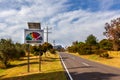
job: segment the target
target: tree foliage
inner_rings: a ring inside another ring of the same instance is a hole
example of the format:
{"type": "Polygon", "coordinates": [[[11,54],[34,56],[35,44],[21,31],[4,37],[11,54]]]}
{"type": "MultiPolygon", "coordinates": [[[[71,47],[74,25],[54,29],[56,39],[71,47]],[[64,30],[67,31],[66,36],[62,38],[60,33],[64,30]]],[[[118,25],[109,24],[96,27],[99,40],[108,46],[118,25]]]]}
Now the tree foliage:
{"type": "Polygon", "coordinates": [[[89,35],[85,41],[86,43],[86,49],[88,54],[92,54],[97,52],[99,48],[99,46],[97,38],[92,34],[90,35],[89,35]]]}
{"type": "Polygon", "coordinates": [[[49,43],[46,42],[42,44],[43,52],[46,53],[46,51],[50,51],[48,50],[53,49],[53,46],[49,43]]]}
{"type": "Polygon", "coordinates": [[[77,41],[73,42],[73,44],[67,48],[68,52],[77,53],[81,55],[85,55],[96,54],[100,56],[100,57],[107,58],[109,57],[109,53],[108,55],[107,50],[112,50],[113,46],[112,48],[112,44],[111,40],[104,39],[99,42],[98,42],[97,38],[93,35],[92,34],[90,35],[86,38],[85,42],[79,42],[77,41]]]}
{"type": "Polygon", "coordinates": [[[80,55],[91,54],[91,50],[89,46],[90,45],[88,45],[85,43],[80,42],[79,47],[79,48],[78,52],[80,55]]]}
{"type": "Polygon", "coordinates": [[[68,51],[72,53],[74,53],[78,52],[79,47],[76,45],[72,46],[71,46],[67,48],[68,51]]]}
{"type": "Polygon", "coordinates": [[[52,51],[53,47],[50,43],[44,42],[46,43],[41,44],[43,45],[35,46],[31,46],[30,51],[31,49],[31,53],[33,53],[35,55],[39,55],[40,52],[41,56],[42,56],[44,52],[44,55],[47,51],[51,51],[52,53],[53,49],[52,51]]]}
{"type": "Polygon", "coordinates": [[[89,35],[85,41],[85,43],[83,42],[79,42],[77,41],[73,42],[73,45],[69,47],[68,46],[68,51],[71,52],[75,53],[78,52],[78,53],[83,55],[88,54],[92,54],[97,52],[95,51],[99,49],[98,41],[97,43],[97,39],[94,35],[90,34],[92,35],[89,35]]]}
{"type": "Polygon", "coordinates": [[[14,57],[13,53],[14,55],[13,51],[12,53],[10,53],[11,51],[14,47],[14,46],[11,41],[9,38],[9,40],[1,39],[0,42],[0,60],[3,64],[5,68],[6,67],[9,65],[9,60],[14,58],[14,57]],[[12,57],[12,55],[13,55],[13,56],[12,57]]]}
{"type": "Polygon", "coordinates": [[[31,53],[35,55],[39,55],[39,53],[41,57],[43,54],[43,49],[42,45],[38,45],[40,46],[31,46],[30,51],[31,49],[31,53]]]}
{"type": "Polygon", "coordinates": [[[100,49],[105,50],[112,50],[113,46],[112,41],[105,39],[101,40],[99,43],[100,49]]]}
{"type": "Polygon", "coordinates": [[[0,59],[1,63],[5,66],[2,66],[5,68],[9,66],[10,64],[11,59],[12,60],[19,59],[20,57],[25,55],[24,49],[23,51],[20,46],[19,48],[17,44],[16,46],[12,41],[11,39],[1,39],[0,42],[0,59]]]}
{"type": "Polygon", "coordinates": [[[114,50],[118,50],[119,48],[119,46],[120,42],[119,44],[120,34],[120,18],[116,18],[118,19],[111,20],[111,22],[110,23],[106,23],[105,26],[105,32],[103,34],[109,39],[113,41],[113,48],[114,50]]]}
{"type": "Polygon", "coordinates": [[[85,39],[86,44],[91,45],[96,45],[97,43],[97,38],[92,34],[88,36],[86,40],[85,39]]]}

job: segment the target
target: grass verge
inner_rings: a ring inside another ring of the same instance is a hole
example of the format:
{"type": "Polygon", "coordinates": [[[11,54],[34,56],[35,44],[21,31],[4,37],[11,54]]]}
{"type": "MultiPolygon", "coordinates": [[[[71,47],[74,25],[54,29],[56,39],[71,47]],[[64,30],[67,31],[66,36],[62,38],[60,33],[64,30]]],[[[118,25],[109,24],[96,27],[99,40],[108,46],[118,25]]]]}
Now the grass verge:
{"type": "Polygon", "coordinates": [[[118,51],[109,51],[108,53],[110,56],[111,57],[107,59],[105,58],[99,57],[99,56],[94,54],[90,55],[80,55],[77,53],[70,53],[72,54],[80,57],[83,58],[97,62],[110,66],[117,67],[115,68],[120,68],[120,52],[118,51]]]}
{"type": "Polygon", "coordinates": [[[7,69],[0,69],[0,80],[2,79],[3,80],[67,80],[65,75],[64,70],[62,66],[58,55],[55,55],[49,54],[49,56],[45,57],[46,56],[42,56],[42,65],[41,70],[43,71],[39,72],[38,57],[34,56],[30,57],[30,71],[28,74],[27,69],[27,59],[26,57],[21,59],[22,60],[12,62],[13,67],[12,65],[11,68],[7,69]]]}

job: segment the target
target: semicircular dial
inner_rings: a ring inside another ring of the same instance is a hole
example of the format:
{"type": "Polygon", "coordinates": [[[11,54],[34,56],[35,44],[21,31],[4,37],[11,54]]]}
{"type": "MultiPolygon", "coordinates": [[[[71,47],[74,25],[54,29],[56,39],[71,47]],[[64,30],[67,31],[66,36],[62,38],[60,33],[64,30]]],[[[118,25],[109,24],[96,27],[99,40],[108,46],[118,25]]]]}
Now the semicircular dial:
{"type": "Polygon", "coordinates": [[[33,32],[29,33],[26,37],[26,40],[42,40],[42,39],[41,35],[37,32],[33,32]]]}

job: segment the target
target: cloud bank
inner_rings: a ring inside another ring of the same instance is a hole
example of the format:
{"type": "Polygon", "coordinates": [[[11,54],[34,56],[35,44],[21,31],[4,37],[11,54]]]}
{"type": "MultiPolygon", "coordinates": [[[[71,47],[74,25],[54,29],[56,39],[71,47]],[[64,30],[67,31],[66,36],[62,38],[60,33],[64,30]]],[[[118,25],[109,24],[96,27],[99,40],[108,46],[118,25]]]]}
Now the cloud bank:
{"type": "Polygon", "coordinates": [[[64,46],[68,46],[69,45],[74,41],[78,40],[79,41],[84,41],[88,35],[92,34],[96,36],[98,40],[105,38],[105,36],[103,36],[104,28],[104,26],[106,22],[110,22],[110,20],[120,17],[120,12],[119,7],[115,7],[115,5],[116,5],[120,4],[120,3],[116,3],[115,0],[99,0],[91,1],[91,2],[88,0],[82,1],[84,0],[75,0],[74,2],[71,0],[0,0],[0,36],[1,34],[0,38],[11,38],[14,40],[12,41],[23,43],[24,41],[24,29],[27,29],[27,22],[41,22],[42,29],[43,28],[47,27],[45,26],[52,27],[51,34],[49,34],[49,42],[52,43],[54,39],[56,42],[56,44],[60,44],[64,46]]]}

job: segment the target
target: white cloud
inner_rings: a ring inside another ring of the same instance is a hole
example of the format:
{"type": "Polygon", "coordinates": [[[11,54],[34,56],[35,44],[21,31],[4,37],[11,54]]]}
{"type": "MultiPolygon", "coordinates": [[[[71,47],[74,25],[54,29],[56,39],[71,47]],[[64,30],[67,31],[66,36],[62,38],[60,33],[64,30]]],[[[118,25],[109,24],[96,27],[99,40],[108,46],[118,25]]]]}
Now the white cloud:
{"type": "Polygon", "coordinates": [[[2,23],[0,23],[0,31],[4,31],[2,30],[6,29],[7,25],[6,27],[6,24],[2,23]]]}
{"type": "MultiPolygon", "coordinates": [[[[63,10],[60,8],[66,7],[62,4],[67,0],[60,0],[62,1],[56,0],[51,1],[47,0],[36,0],[31,2],[30,0],[24,0],[30,2],[30,3],[34,3],[33,4],[29,6],[29,5],[27,6],[21,5],[18,3],[22,1],[17,1],[13,2],[10,1],[6,2],[10,4],[8,5],[12,5],[14,3],[19,4],[17,5],[21,7],[20,8],[20,10],[16,10],[16,9],[10,7],[9,9],[1,10],[0,17],[3,20],[0,20],[2,24],[0,26],[0,30],[4,32],[1,32],[0,34],[2,34],[1,38],[2,36],[2,38],[5,37],[3,38],[9,37],[16,41],[21,39],[20,38],[20,36],[22,40],[23,39],[22,37],[24,33],[23,32],[26,27],[27,29],[27,22],[38,21],[36,22],[41,22],[41,21],[43,22],[45,18],[46,18],[46,19],[55,15],[58,13],[63,11],[64,9],[63,10]],[[2,29],[7,28],[4,30],[2,29]],[[5,27],[2,26],[5,25],[5,27]]],[[[46,21],[48,21],[47,19],[46,21]]]]}
{"type": "MultiPolygon", "coordinates": [[[[1,10],[0,17],[2,19],[0,25],[0,35],[2,35],[1,38],[11,38],[15,41],[23,42],[24,36],[24,29],[27,28],[27,22],[35,21],[40,22],[41,22],[42,26],[42,28],[46,26],[45,24],[48,23],[48,26],[53,27],[52,34],[49,34],[49,41],[51,42],[54,40],[56,40],[56,42],[61,44],[65,46],[70,44],[74,41],[78,40],[79,41],[84,41],[88,35],[92,34],[96,36],[99,40],[100,39],[104,38],[103,34],[102,34],[104,30],[104,24],[109,21],[120,16],[120,14],[119,16],[120,11],[104,11],[92,12],[81,10],[80,10],[66,11],[69,6],[69,5],[63,4],[68,1],[66,0],[37,0],[33,1],[29,0],[20,0],[18,2],[23,3],[20,1],[26,1],[33,4],[27,6],[19,4],[20,8],[19,10],[13,9],[15,8],[11,8],[8,10],[1,10]]],[[[106,2],[104,2],[100,4],[104,6],[106,2]]],[[[108,8],[110,7],[109,5],[108,8]]],[[[111,3],[110,5],[112,5],[111,3]]]]}
{"type": "Polygon", "coordinates": [[[52,18],[51,20],[51,24],[55,24],[57,22],[56,26],[57,28],[55,32],[55,33],[52,34],[56,36],[52,36],[52,39],[63,40],[65,45],[69,43],[67,43],[65,44],[64,42],[70,42],[78,40],[79,41],[84,41],[88,35],[92,34],[96,36],[99,40],[105,38],[103,35],[104,30],[104,26],[106,22],[108,22],[112,19],[114,19],[120,16],[119,14],[119,10],[118,12],[111,11],[113,12],[110,11],[104,12],[99,11],[101,12],[90,12],[79,10],[75,11],[67,12],[66,13],[60,14],[59,15],[52,18]],[[76,17],[77,19],[77,21],[73,21],[76,17]]]}
{"type": "Polygon", "coordinates": [[[6,11],[1,11],[0,13],[0,17],[6,17],[4,18],[15,15],[17,12],[14,10],[4,10],[6,11]]]}

